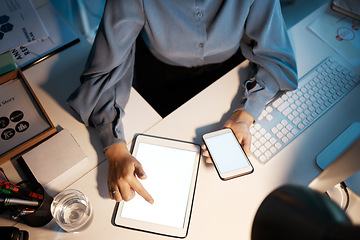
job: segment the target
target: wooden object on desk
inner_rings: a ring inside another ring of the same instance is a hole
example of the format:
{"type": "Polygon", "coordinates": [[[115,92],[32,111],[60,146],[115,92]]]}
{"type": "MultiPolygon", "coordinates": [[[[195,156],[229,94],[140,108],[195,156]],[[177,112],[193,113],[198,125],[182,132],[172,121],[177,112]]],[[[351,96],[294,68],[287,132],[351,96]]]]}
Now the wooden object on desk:
{"type": "Polygon", "coordinates": [[[49,126],[47,129],[34,135],[34,136],[29,139],[25,139],[22,143],[15,146],[12,146],[8,149],[5,148],[4,152],[0,156],[0,164],[4,163],[12,158],[28,149],[40,142],[44,140],[52,135],[57,132],[57,131],[44,109],[35,94],[31,87],[22,73],[20,69],[18,69],[4,75],[0,77],[0,89],[3,84],[15,79],[19,79],[23,85],[30,98],[36,109],[49,126]]]}

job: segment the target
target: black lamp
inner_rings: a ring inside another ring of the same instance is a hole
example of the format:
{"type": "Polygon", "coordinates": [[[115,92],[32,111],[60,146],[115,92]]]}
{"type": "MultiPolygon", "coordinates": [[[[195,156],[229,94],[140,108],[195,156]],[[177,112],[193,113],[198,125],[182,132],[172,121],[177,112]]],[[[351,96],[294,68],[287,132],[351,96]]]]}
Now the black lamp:
{"type": "Polygon", "coordinates": [[[283,239],[290,240],[317,240],[322,239],[331,240],[360,239],[360,226],[353,225],[344,211],[326,195],[305,187],[286,185],[275,190],[267,196],[259,208],[253,223],[251,240],[258,240],[274,239],[279,240],[283,239]]]}

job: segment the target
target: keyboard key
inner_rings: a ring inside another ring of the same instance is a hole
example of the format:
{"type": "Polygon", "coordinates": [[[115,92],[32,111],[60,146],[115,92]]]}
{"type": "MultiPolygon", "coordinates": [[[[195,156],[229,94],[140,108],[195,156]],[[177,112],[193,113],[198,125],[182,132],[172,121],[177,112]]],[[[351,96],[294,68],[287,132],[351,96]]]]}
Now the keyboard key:
{"type": "Polygon", "coordinates": [[[289,139],[285,136],[282,138],[282,142],[284,143],[287,143],[289,139]]]}
{"type": "Polygon", "coordinates": [[[283,102],[280,106],[279,105],[277,109],[281,112],[289,106],[289,103],[287,102],[283,102]]]}
{"type": "Polygon", "coordinates": [[[296,125],[299,123],[300,123],[301,119],[302,118],[298,117],[293,120],[293,124],[296,125]]]}
{"type": "Polygon", "coordinates": [[[280,139],[283,137],[283,133],[281,132],[279,132],[275,135],[280,139]]]}
{"type": "Polygon", "coordinates": [[[271,121],[273,118],[273,116],[269,114],[269,115],[266,116],[266,120],[271,121]]]}
{"type": "Polygon", "coordinates": [[[308,126],[306,125],[311,124],[309,123],[311,122],[306,119],[302,122],[304,126],[308,126]]]}
{"type": "Polygon", "coordinates": [[[256,139],[259,139],[263,136],[258,132],[257,132],[253,135],[256,139]]]}
{"type": "Polygon", "coordinates": [[[264,136],[268,141],[271,137],[271,133],[270,135],[267,131],[264,136]]]}
{"type": "Polygon", "coordinates": [[[271,129],[271,132],[275,134],[279,131],[277,127],[275,127],[271,129]]]}
{"type": "Polygon", "coordinates": [[[263,155],[261,155],[259,159],[261,162],[264,162],[268,159],[263,155]]]}
{"type": "Polygon", "coordinates": [[[272,154],[270,151],[266,151],[265,153],[265,157],[269,158],[272,154]]]}
{"type": "Polygon", "coordinates": [[[260,153],[263,153],[267,150],[265,146],[262,146],[258,149],[262,152],[260,153]]]}
{"type": "Polygon", "coordinates": [[[288,123],[284,118],[281,122],[282,126],[286,126],[288,123]]]}
{"type": "Polygon", "coordinates": [[[273,110],[273,108],[269,106],[264,109],[269,113],[271,113],[273,110]]]}
{"type": "Polygon", "coordinates": [[[262,153],[258,150],[257,149],[254,153],[255,156],[257,157],[261,156],[262,153]]]}
{"type": "Polygon", "coordinates": [[[290,132],[285,136],[290,139],[295,136],[290,132]]]}
{"type": "Polygon", "coordinates": [[[270,148],[270,150],[273,154],[274,153],[278,150],[273,146],[270,148]]]}
{"type": "Polygon", "coordinates": [[[295,135],[298,133],[298,130],[294,128],[294,129],[291,130],[291,132],[294,136],[295,135]]]}
{"type": "Polygon", "coordinates": [[[274,101],[272,105],[276,108],[282,104],[283,102],[284,101],[280,98],[278,99],[275,101],[274,101]]]}
{"type": "Polygon", "coordinates": [[[286,128],[282,128],[284,129],[281,129],[281,133],[285,135],[286,133],[287,135],[288,131],[286,128]]]}
{"type": "Polygon", "coordinates": [[[259,131],[259,132],[261,135],[265,135],[266,134],[266,130],[263,128],[262,127],[259,131]]]}
{"type": "Polygon", "coordinates": [[[257,130],[253,127],[250,127],[249,132],[250,130],[251,135],[253,135],[256,131],[257,130]]]}

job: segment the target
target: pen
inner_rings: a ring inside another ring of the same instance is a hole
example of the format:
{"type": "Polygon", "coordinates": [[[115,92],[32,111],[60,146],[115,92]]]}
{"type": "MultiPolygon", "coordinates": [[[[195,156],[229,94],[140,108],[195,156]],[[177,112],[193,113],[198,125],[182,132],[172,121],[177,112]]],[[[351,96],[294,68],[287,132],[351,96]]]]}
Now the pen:
{"type": "Polygon", "coordinates": [[[39,205],[39,202],[37,201],[27,200],[23,199],[11,198],[2,198],[4,199],[0,199],[0,203],[9,204],[17,205],[21,205],[34,206],[35,207],[39,205]]]}
{"type": "Polygon", "coordinates": [[[43,195],[33,192],[26,190],[10,182],[2,182],[0,185],[3,189],[9,190],[13,193],[19,196],[28,197],[40,200],[43,200],[43,195]]]}
{"type": "Polygon", "coordinates": [[[9,190],[5,190],[7,189],[0,188],[0,192],[1,192],[3,193],[8,195],[12,192],[9,190]]]}
{"type": "Polygon", "coordinates": [[[24,208],[26,209],[23,209],[17,212],[18,213],[14,212],[13,212],[11,216],[13,220],[17,220],[20,216],[25,216],[33,213],[37,210],[29,208],[24,208]]]}
{"type": "Polygon", "coordinates": [[[11,191],[6,189],[0,188],[0,193],[3,193],[7,195],[12,195],[22,198],[30,200],[31,200],[35,199],[27,196],[25,196],[16,192],[11,192],[11,191]]]}

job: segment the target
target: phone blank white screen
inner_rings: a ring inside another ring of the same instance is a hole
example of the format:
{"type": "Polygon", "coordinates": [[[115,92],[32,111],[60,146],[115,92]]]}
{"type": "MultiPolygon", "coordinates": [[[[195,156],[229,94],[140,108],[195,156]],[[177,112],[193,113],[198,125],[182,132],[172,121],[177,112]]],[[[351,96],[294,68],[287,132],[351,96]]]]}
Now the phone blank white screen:
{"type": "Polygon", "coordinates": [[[249,166],[249,164],[233,133],[229,132],[224,134],[212,137],[206,139],[206,143],[210,152],[211,156],[215,162],[220,172],[223,173],[229,172],[238,169],[249,166]]]}
{"type": "Polygon", "coordinates": [[[182,228],[184,224],[187,204],[190,191],[193,170],[196,159],[196,152],[144,143],[140,143],[135,157],[140,161],[148,178],[144,180],[139,180],[145,188],[154,199],[154,204],[147,203],[140,195],[136,194],[135,198],[127,202],[125,202],[121,213],[121,217],[174,227],[182,228]]]}

